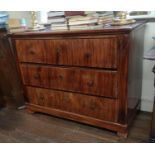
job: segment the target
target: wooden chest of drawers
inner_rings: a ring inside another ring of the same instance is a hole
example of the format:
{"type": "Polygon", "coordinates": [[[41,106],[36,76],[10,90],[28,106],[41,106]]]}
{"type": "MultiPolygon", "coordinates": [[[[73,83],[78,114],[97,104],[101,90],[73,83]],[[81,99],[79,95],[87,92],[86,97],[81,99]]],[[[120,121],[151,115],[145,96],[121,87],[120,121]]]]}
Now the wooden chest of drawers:
{"type": "Polygon", "coordinates": [[[136,112],[140,108],[141,88],[142,52],[143,52],[143,36],[144,24],[140,22],[129,26],[111,27],[105,29],[95,30],[56,32],[30,32],[11,34],[12,43],[16,52],[22,81],[25,94],[25,98],[28,103],[28,110],[32,112],[42,112],[61,117],[109,129],[125,135],[128,133],[128,127],[136,112]]]}

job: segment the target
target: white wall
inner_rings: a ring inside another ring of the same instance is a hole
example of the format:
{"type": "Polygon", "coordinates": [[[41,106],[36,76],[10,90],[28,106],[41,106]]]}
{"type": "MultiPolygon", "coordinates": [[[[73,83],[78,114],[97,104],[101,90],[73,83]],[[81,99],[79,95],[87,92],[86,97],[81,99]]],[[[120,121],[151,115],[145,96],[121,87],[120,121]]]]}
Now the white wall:
{"type": "MultiPolygon", "coordinates": [[[[153,85],[154,79],[154,74],[152,73],[152,69],[155,64],[155,61],[148,60],[144,59],[143,62],[143,74],[142,91],[142,103],[141,110],[144,111],[152,111],[153,106],[154,94],[154,89],[153,85]]],[[[145,34],[144,43],[144,55],[150,50],[153,45],[155,45],[155,41],[153,41],[152,36],[155,36],[155,22],[151,22],[146,24],[145,34]]]]}

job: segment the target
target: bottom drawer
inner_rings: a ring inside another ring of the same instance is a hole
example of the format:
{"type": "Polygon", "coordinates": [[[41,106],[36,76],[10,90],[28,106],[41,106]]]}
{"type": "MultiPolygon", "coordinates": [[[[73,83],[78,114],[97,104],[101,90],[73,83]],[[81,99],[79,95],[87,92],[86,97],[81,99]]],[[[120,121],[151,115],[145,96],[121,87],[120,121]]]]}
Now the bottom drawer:
{"type": "Polygon", "coordinates": [[[80,94],[73,93],[61,91],[52,90],[39,88],[29,87],[27,87],[28,99],[31,105],[32,104],[33,104],[49,108],[57,109],[60,110],[73,113],[91,117],[103,120],[115,122],[116,120],[116,107],[117,105],[116,100],[112,99],[107,99],[107,98],[91,96],[80,94]]]}

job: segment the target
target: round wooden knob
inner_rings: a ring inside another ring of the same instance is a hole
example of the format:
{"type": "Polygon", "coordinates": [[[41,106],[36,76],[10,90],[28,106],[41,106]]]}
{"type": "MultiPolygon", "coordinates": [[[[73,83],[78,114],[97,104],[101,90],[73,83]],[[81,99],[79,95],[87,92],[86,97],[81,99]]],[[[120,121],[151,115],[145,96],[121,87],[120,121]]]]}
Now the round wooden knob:
{"type": "Polygon", "coordinates": [[[36,78],[36,80],[40,79],[40,75],[38,73],[33,76],[35,80],[36,78]]]}
{"type": "Polygon", "coordinates": [[[96,105],[93,101],[89,106],[89,107],[91,110],[95,110],[96,106],[96,105]]]}
{"type": "Polygon", "coordinates": [[[91,57],[91,53],[89,52],[88,52],[84,54],[84,57],[88,59],[89,58],[91,57]]]}
{"type": "Polygon", "coordinates": [[[59,47],[57,47],[56,50],[57,53],[60,53],[61,52],[61,48],[59,47]]]}
{"type": "Polygon", "coordinates": [[[60,78],[58,79],[63,79],[63,76],[61,75],[57,76],[60,78]]]}
{"type": "Polygon", "coordinates": [[[90,87],[91,87],[95,84],[94,83],[93,81],[89,81],[88,83],[87,81],[87,85],[90,87]]]}
{"type": "Polygon", "coordinates": [[[32,55],[35,55],[35,51],[31,50],[28,52],[32,55]]]}

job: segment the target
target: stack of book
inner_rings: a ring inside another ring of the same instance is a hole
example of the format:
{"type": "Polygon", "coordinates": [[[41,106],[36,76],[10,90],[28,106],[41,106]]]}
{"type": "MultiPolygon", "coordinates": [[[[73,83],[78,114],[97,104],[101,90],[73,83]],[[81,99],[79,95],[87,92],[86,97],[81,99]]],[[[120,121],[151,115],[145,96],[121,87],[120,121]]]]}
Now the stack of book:
{"type": "Polygon", "coordinates": [[[51,29],[55,31],[62,30],[68,30],[67,21],[65,17],[65,12],[63,11],[52,11],[48,12],[48,24],[51,24],[51,29]]]}
{"type": "Polygon", "coordinates": [[[82,13],[82,12],[81,13],[82,15],[78,15],[76,14],[73,16],[67,17],[68,21],[69,29],[72,30],[81,30],[92,29],[99,28],[103,27],[103,25],[99,25],[97,24],[98,22],[98,15],[97,17],[95,12],[89,12],[87,15],[84,11],[83,14],[82,13]]]}
{"type": "Polygon", "coordinates": [[[98,22],[98,18],[97,17],[85,16],[75,16],[77,17],[70,18],[68,21],[69,26],[80,25],[87,24],[85,25],[92,24],[96,24],[98,22]]]}
{"type": "Polygon", "coordinates": [[[113,12],[111,11],[51,11],[49,12],[48,13],[48,24],[51,24],[51,30],[57,30],[55,31],[62,30],[75,30],[98,29],[103,28],[104,25],[108,23],[111,23],[113,18],[113,12]]]}
{"type": "Polygon", "coordinates": [[[98,17],[98,13],[95,11],[86,11],[84,12],[85,16],[98,17]]]}
{"type": "Polygon", "coordinates": [[[98,14],[98,24],[105,24],[103,25],[107,24],[110,24],[112,21],[114,17],[114,16],[112,11],[99,11],[97,12],[98,14]]]}
{"type": "Polygon", "coordinates": [[[65,16],[64,11],[51,11],[49,12],[48,13],[48,22],[49,24],[58,23],[66,22],[66,20],[65,16]]]}
{"type": "Polygon", "coordinates": [[[68,27],[67,22],[65,23],[55,23],[51,25],[51,29],[54,31],[58,31],[61,30],[59,31],[64,30],[68,30],[68,27]]]}

